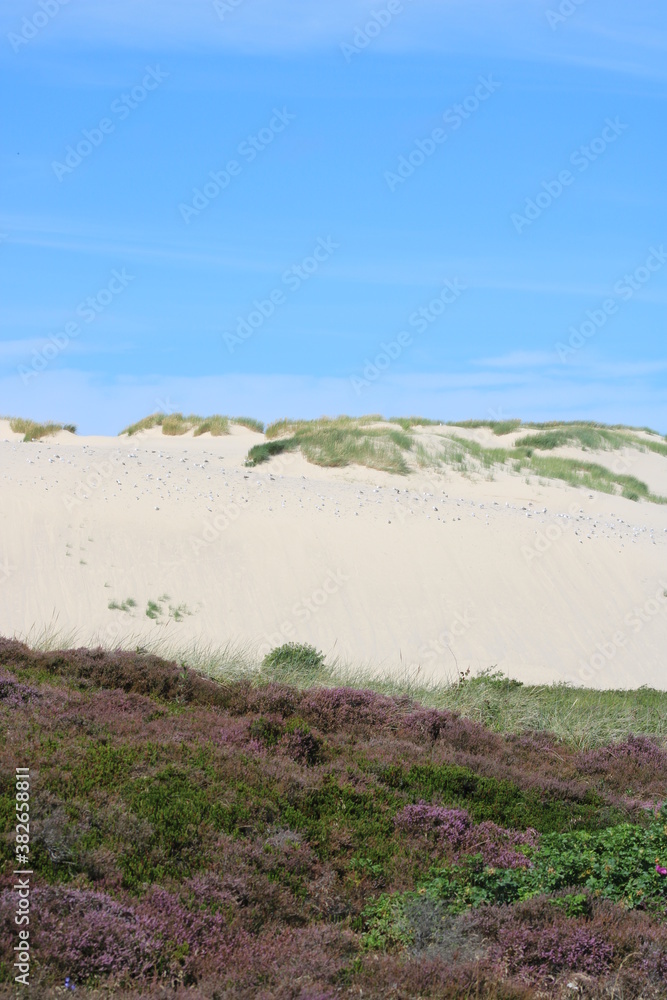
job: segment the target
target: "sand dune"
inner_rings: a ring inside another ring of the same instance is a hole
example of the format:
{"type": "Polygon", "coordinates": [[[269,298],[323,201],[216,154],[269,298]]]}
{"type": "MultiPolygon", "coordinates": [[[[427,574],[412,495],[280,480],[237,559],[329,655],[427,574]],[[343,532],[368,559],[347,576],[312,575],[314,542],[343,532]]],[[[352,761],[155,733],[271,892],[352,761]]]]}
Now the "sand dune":
{"type": "MultiPolygon", "coordinates": [[[[494,469],[493,476],[464,476],[450,469],[399,476],[353,466],[337,470],[313,466],[296,452],[250,470],[243,465],[249,447],[264,437],[236,425],[229,436],[165,437],[157,427],[128,438],[76,437],[66,431],[40,442],[25,443],[0,421],[0,634],[23,636],[45,626],[77,632],[80,642],[114,643],[135,635],[175,644],[243,642],[262,652],[286,640],[309,641],[331,655],[393,671],[420,666],[422,676],[455,676],[459,670],[494,667],[527,682],[565,681],[603,688],[648,685],[667,690],[667,507],[601,494],[494,469]]],[[[634,449],[593,454],[568,447],[554,453],[581,456],[646,480],[653,491],[667,494],[667,458],[634,449]]],[[[450,429],[486,444],[499,444],[487,429],[450,429]]],[[[424,440],[447,429],[424,429],[424,440]]]]}

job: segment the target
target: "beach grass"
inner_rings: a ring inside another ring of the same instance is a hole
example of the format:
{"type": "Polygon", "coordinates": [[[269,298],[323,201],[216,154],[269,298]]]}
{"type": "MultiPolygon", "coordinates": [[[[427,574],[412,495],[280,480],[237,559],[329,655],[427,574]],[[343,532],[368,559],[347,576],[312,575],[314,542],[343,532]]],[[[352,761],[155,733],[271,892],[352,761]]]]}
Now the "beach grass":
{"type": "Polygon", "coordinates": [[[241,659],[228,649],[222,655],[216,654],[212,659],[199,655],[196,670],[217,679],[238,675],[246,670],[256,683],[285,683],[302,690],[315,686],[336,687],[342,686],[373,691],[391,697],[407,697],[424,706],[453,711],[498,733],[507,734],[542,732],[551,734],[558,740],[582,750],[593,748],[624,739],[630,732],[655,737],[667,744],[667,692],[646,688],[624,691],[577,688],[567,684],[525,685],[491,669],[474,677],[451,677],[442,681],[422,680],[420,671],[415,668],[391,675],[369,665],[355,665],[334,660],[329,666],[323,661],[318,668],[281,664],[278,670],[266,663],[250,666],[248,654],[241,659]]]}
{"type": "Polygon", "coordinates": [[[250,417],[235,417],[231,422],[235,424],[246,428],[257,433],[264,433],[265,426],[263,422],[257,419],[250,417]]]}
{"type": "Polygon", "coordinates": [[[225,415],[216,414],[204,417],[193,414],[187,415],[180,413],[169,414],[158,412],[145,417],[121,430],[120,435],[132,436],[142,431],[158,426],[162,427],[162,433],[167,436],[180,436],[192,430],[197,437],[207,432],[213,436],[224,436],[230,434],[230,424],[242,426],[259,433],[263,433],[264,427],[262,422],[249,417],[232,418],[225,415]]]}
{"type": "Polygon", "coordinates": [[[27,419],[25,418],[8,418],[12,432],[24,435],[23,440],[25,442],[39,440],[45,437],[51,436],[63,430],[76,434],[76,426],[72,424],[64,424],[52,422],[41,423],[27,419]]]}
{"type": "MultiPolygon", "coordinates": [[[[534,454],[536,447],[530,437],[522,438],[514,448],[486,448],[478,442],[454,435],[448,438],[441,451],[422,453],[421,462],[426,465],[431,455],[434,465],[448,465],[460,471],[474,471],[487,470],[496,467],[506,467],[518,474],[536,475],[544,479],[560,480],[571,486],[620,496],[635,501],[641,500],[661,504],[667,503],[667,498],[653,493],[645,482],[633,476],[616,472],[606,466],[581,459],[559,456],[534,454]]],[[[553,443],[552,432],[548,432],[547,448],[558,446],[553,443]]],[[[608,447],[614,447],[611,433],[606,439],[608,447]]]]}
{"type": "Polygon", "coordinates": [[[467,474],[503,467],[510,472],[566,482],[570,486],[661,504],[667,499],[652,492],[646,483],[636,477],[616,472],[601,464],[571,457],[538,454],[570,444],[587,451],[604,451],[630,447],[640,450],[650,449],[660,454],[667,454],[667,443],[638,437],[630,428],[612,427],[586,422],[573,422],[568,424],[528,425],[517,420],[499,421],[468,421],[453,425],[467,428],[490,427],[496,435],[503,436],[522,427],[539,431],[521,437],[510,447],[488,448],[478,442],[444,429],[441,424],[418,417],[396,418],[386,421],[376,414],[357,418],[342,416],[309,421],[284,419],[267,426],[267,441],[250,449],[246,464],[252,467],[286,451],[299,450],[311,464],[334,468],[355,464],[403,476],[418,468],[447,469],[467,474]],[[428,441],[412,432],[419,427],[432,431],[428,441]]]}
{"type": "Polygon", "coordinates": [[[561,683],[536,685],[524,684],[503,674],[492,666],[474,675],[459,673],[427,678],[420,667],[401,664],[390,670],[371,663],[355,663],[333,656],[277,656],[275,650],[261,660],[253,643],[228,643],[221,646],[199,641],[184,645],[161,637],[148,638],[138,630],[112,640],[59,630],[55,621],[49,627],[31,632],[24,639],[32,649],[45,652],[94,644],[109,650],[122,649],[160,657],[223,683],[246,681],[255,686],[286,684],[298,689],[346,687],[367,690],[389,697],[407,698],[428,708],[453,711],[500,734],[549,733],[564,744],[587,750],[625,739],[629,733],[656,738],[667,746],[667,692],[645,687],[628,690],[602,690],[561,683]]]}
{"type": "Polygon", "coordinates": [[[309,462],[318,466],[338,468],[356,464],[370,468],[401,475],[407,474],[411,468],[406,456],[414,446],[413,436],[400,425],[383,422],[381,415],[370,415],[357,418],[346,417],[326,418],[310,421],[294,421],[282,420],[270,425],[266,429],[267,443],[251,449],[248,458],[248,464],[257,464],[283,451],[299,449],[309,462]]]}
{"type": "Polygon", "coordinates": [[[608,431],[614,431],[641,432],[661,438],[660,433],[646,426],[638,427],[623,424],[607,425],[599,422],[578,420],[568,421],[525,422],[517,418],[502,420],[474,419],[459,421],[443,421],[451,426],[473,429],[485,427],[490,429],[496,434],[502,436],[523,428],[538,430],[552,430],[586,428],[608,431]]]}

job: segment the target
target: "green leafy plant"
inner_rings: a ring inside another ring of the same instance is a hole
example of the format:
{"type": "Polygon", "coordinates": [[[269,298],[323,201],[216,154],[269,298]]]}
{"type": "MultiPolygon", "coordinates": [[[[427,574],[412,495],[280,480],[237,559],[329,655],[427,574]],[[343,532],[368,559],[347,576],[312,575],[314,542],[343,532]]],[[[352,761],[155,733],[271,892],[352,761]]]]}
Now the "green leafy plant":
{"type": "Polygon", "coordinates": [[[309,682],[318,676],[327,673],[324,664],[324,655],[313,646],[309,644],[301,644],[290,642],[272,650],[265,656],[262,662],[262,672],[274,678],[286,680],[309,682]]]}
{"type": "Polygon", "coordinates": [[[137,606],[137,602],[131,597],[121,602],[113,600],[108,603],[108,610],[120,610],[125,612],[129,612],[137,606]]]}

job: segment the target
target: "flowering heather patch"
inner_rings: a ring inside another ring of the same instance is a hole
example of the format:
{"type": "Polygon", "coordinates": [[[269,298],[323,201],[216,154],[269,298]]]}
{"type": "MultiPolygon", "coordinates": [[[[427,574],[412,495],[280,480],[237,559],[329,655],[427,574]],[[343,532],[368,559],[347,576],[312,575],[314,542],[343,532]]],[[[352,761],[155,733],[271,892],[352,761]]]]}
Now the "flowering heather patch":
{"type": "Polygon", "coordinates": [[[282,683],[215,682],[151,655],[83,649],[42,653],[0,638],[0,814],[3,824],[0,905],[0,995],[12,996],[14,767],[31,766],[31,846],[35,995],[54,998],[74,986],[79,996],[186,996],[191,1000],[344,1000],[355,998],[522,1000],[566,996],[573,981],[582,996],[663,999],[667,960],[667,810],[655,806],[667,797],[663,752],[657,743],[637,735],[586,756],[544,734],[502,735],[457,715],[365,690],[341,687],[298,690],[282,683]]]}
{"type": "Polygon", "coordinates": [[[646,737],[630,735],[625,741],[611,746],[599,748],[580,755],[577,762],[579,769],[586,773],[603,772],[613,770],[615,764],[631,763],[637,766],[664,771],[667,766],[667,752],[654,741],[646,737]]]}
{"type": "Polygon", "coordinates": [[[396,826],[413,832],[427,834],[433,832],[438,839],[455,848],[461,847],[468,838],[472,824],[468,811],[461,809],[450,809],[420,801],[417,805],[407,805],[394,819],[396,826]]]}
{"type": "Polygon", "coordinates": [[[6,707],[16,708],[26,703],[32,698],[39,697],[39,693],[35,688],[19,683],[14,676],[3,669],[0,669],[0,702],[4,703],[6,707]]]}
{"type": "Polygon", "coordinates": [[[357,690],[349,688],[320,688],[304,693],[299,709],[303,716],[323,732],[345,729],[355,731],[382,728],[389,724],[397,722],[401,714],[398,706],[394,700],[367,690],[357,690]]]}
{"type": "Polygon", "coordinates": [[[395,818],[394,822],[398,827],[423,836],[434,834],[435,840],[444,848],[450,848],[449,855],[454,862],[467,855],[480,855],[485,865],[505,869],[530,866],[529,857],[513,849],[522,846],[536,847],[538,840],[537,832],[531,829],[520,831],[505,829],[488,820],[474,826],[467,811],[462,809],[449,809],[420,802],[416,805],[406,806],[395,818]]]}

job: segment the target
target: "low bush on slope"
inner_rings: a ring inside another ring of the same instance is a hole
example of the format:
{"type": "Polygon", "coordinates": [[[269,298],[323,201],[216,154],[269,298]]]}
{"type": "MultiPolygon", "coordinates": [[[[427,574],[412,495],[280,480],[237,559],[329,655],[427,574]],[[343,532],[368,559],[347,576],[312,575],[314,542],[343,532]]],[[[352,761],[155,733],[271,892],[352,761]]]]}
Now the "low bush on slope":
{"type": "Polygon", "coordinates": [[[583,752],[544,733],[502,735],[449,711],[425,707],[407,698],[346,687],[295,688],[266,678],[271,667],[287,673],[291,654],[310,671],[321,669],[315,651],[293,647],[274,655],[256,681],[212,682],[178,665],[137,653],[80,649],[37,653],[14,641],[0,640],[0,801],[4,870],[0,899],[0,977],[13,997],[14,911],[14,773],[17,766],[31,767],[32,977],[44,996],[58,996],[68,976],[81,996],[186,994],[194,998],[317,1000],[358,997],[438,998],[663,997],[667,963],[667,813],[658,807],[665,797],[667,754],[659,739],[636,735],[583,752]]]}

